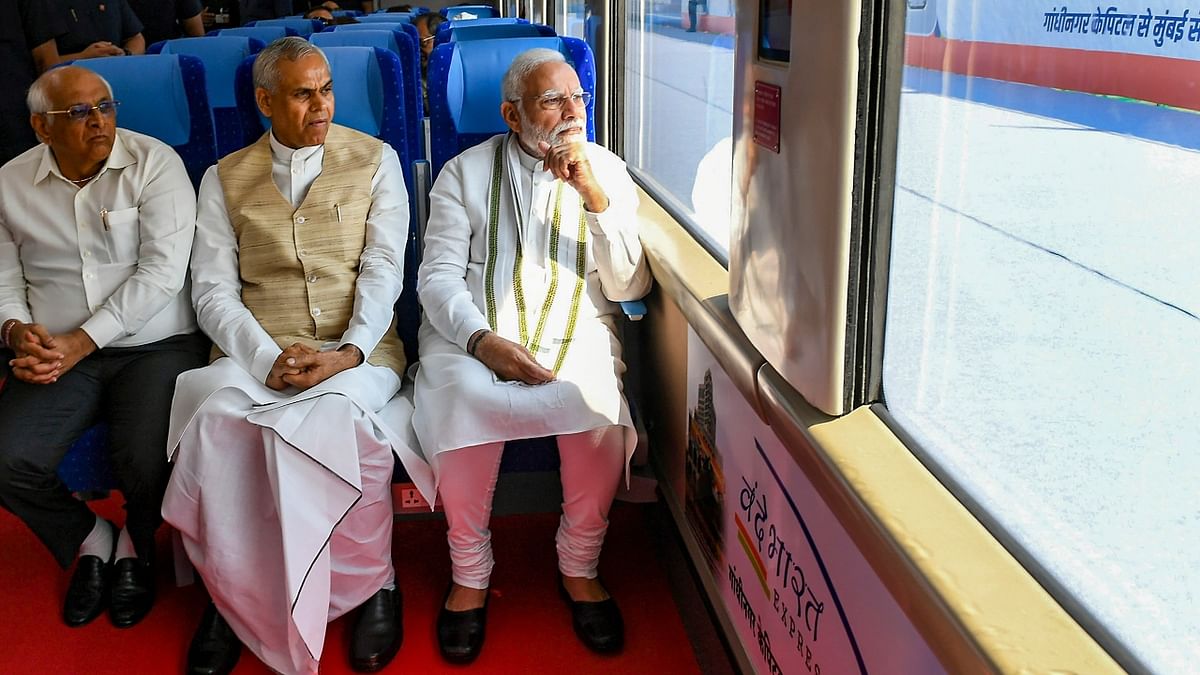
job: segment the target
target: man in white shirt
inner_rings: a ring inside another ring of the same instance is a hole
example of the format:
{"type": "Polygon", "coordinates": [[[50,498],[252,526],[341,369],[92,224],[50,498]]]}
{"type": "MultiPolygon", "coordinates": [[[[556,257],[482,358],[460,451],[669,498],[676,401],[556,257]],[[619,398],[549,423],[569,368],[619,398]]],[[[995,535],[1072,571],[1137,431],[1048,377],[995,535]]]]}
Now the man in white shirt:
{"type": "Polygon", "coordinates": [[[167,447],[178,454],[162,513],[177,530],[213,601],[188,651],[190,673],[225,673],[232,669],[243,641],[270,669],[286,673],[316,673],[328,622],[361,605],[351,637],[351,666],[366,673],[384,668],[401,643],[401,604],[391,563],[392,504],[390,486],[395,451],[416,483],[432,497],[432,474],[412,448],[409,399],[397,395],[405,367],[403,347],[394,329],[394,305],[400,293],[409,208],[397,152],[381,141],[333,123],[334,102],[330,69],[323,53],[303,39],[286,37],[258,54],[253,73],[258,107],[271,121],[271,131],[252,145],[221,160],[202,180],[192,270],[193,298],[199,323],[219,350],[212,364],[178,380],[167,447]]]}
{"type": "Polygon", "coordinates": [[[575,632],[590,649],[606,653],[621,649],[624,629],[617,606],[595,577],[611,502],[636,440],[620,381],[624,369],[614,325],[619,301],[641,298],[653,282],[637,236],[637,194],[620,158],[584,139],[586,95],[575,72],[557,51],[538,49],[519,54],[503,79],[501,114],[512,131],[468,150],[446,164],[434,185],[418,287],[426,319],[420,334],[420,368],[416,379],[414,425],[425,456],[431,460],[446,514],[453,580],[437,622],[439,645],[446,660],[469,663],[482,647],[492,557],[488,527],[493,493],[505,441],[522,438],[557,436],[565,504],[557,539],[561,591],[571,609],[575,632]],[[452,410],[452,424],[439,412],[452,410]]]}
{"type": "Polygon", "coordinates": [[[110,603],[110,618],[119,628],[135,624],[150,610],[154,595],[154,536],[170,468],[161,453],[166,440],[170,398],[178,373],[202,365],[208,342],[197,333],[192,308],[184,288],[194,230],[195,196],[182,162],[169,146],[146,136],[116,128],[116,102],[106,81],[89,70],[69,66],[44,73],[29,90],[30,121],[41,143],[0,167],[0,337],[11,352],[4,360],[11,369],[0,397],[0,502],[29,525],[64,568],[79,557],[66,597],[63,619],[74,627],[91,621],[110,603]],[[110,424],[111,452],[117,483],[126,500],[126,523],[119,532],[73,497],[56,475],[56,468],[74,441],[91,425],[103,420],[110,424]]]}

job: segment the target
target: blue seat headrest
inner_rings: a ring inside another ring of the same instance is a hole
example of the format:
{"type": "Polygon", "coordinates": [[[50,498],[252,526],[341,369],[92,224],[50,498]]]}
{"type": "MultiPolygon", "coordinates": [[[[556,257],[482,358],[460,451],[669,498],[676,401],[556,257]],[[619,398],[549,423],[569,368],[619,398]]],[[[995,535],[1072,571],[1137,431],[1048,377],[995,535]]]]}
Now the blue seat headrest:
{"type": "Polygon", "coordinates": [[[347,46],[378,47],[399,54],[399,48],[395,31],[377,27],[375,30],[342,31],[315,33],[310,39],[311,43],[323,49],[328,47],[347,46]]]}
{"type": "Polygon", "coordinates": [[[385,13],[383,14],[373,14],[357,17],[357,20],[361,23],[406,23],[410,21],[410,15],[405,13],[385,13]]]}
{"type": "Polygon", "coordinates": [[[329,27],[322,33],[334,33],[348,31],[384,31],[403,32],[402,26],[403,24],[391,22],[376,22],[372,23],[344,24],[329,27]]]}
{"type": "Polygon", "coordinates": [[[447,102],[457,133],[498,133],[508,129],[499,113],[502,101],[501,82],[505,73],[516,56],[527,50],[540,47],[565,52],[561,38],[538,37],[483,40],[455,43],[447,80],[447,102]]]}
{"type": "Polygon", "coordinates": [[[181,38],[166,41],[163,45],[161,54],[186,54],[200,58],[205,67],[206,87],[210,106],[214,108],[235,107],[236,103],[234,80],[237,67],[245,58],[254,52],[251,45],[252,38],[232,35],[223,35],[198,38],[181,38]]]}
{"type": "Polygon", "coordinates": [[[324,25],[318,20],[307,19],[302,18],[286,18],[266,19],[253,22],[246,25],[255,27],[264,26],[277,26],[292,29],[298,35],[302,37],[307,37],[316,31],[319,31],[324,25]]]}
{"type": "Polygon", "coordinates": [[[495,10],[489,5],[459,5],[442,8],[441,13],[447,18],[453,20],[464,19],[487,18],[495,17],[495,10]]]}
{"type": "Polygon", "coordinates": [[[489,24],[478,24],[474,22],[469,22],[464,25],[454,26],[450,32],[450,40],[457,42],[472,40],[524,37],[537,37],[546,35],[544,29],[538,25],[525,23],[489,24]]]}
{"type": "Polygon", "coordinates": [[[383,123],[383,89],[382,78],[374,47],[339,46],[323,49],[329,61],[334,85],[335,107],[335,122],[373,136],[380,135],[383,123]]]}
{"type": "Polygon", "coordinates": [[[265,44],[269,44],[278,39],[285,37],[289,34],[286,26],[277,26],[265,25],[263,26],[251,26],[222,29],[214,32],[213,35],[237,35],[249,37],[261,40],[265,44]]]}
{"type": "Polygon", "coordinates": [[[106,79],[113,88],[114,98],[122,103],[118,111],[118,126],[151,136],[173,146],[188,144],[191,138],[191,115],[178,55],[158,54],[79,60],[73,64],[94,71],[106,79]]]}

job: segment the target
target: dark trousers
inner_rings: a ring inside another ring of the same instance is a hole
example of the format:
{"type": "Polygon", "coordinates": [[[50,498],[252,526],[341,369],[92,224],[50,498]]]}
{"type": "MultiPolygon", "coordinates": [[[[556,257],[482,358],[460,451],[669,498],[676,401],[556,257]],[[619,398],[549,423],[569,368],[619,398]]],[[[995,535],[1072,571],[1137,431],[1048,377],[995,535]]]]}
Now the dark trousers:
{"type": "Polygon", "coordinates": [[[696,31],[698,28],[698,8],[702,6],[704,7],[705,12],[707,12],[707,0],[689,0],[687,6],[689,22],[689,26],[687,30],[692,31],[696,31]]]}
{"type": "MultiPolygon", "coordinates": [[[[200,334],[173,337],[138,347],[98,349],[52,384],[27,384],[9,374],[0,398],[0,504],[23,520],[40,539],[64,569],[72,563],[78,549],[94,525],[95,517],[88,507],[73,497],[55,472],[73,442],[88,428],[101,420],[110,423],[110,454],[118,487],[125,497],[126,525],[139,556],[151,561],[154,551],[154,534],[161,521],[161,504],[169,476],[166,441],[175,382],[180,372],[205,365],[209,341],[200,334]]],[[[11,353],[3,356],[6,371],[11,353]]]]}

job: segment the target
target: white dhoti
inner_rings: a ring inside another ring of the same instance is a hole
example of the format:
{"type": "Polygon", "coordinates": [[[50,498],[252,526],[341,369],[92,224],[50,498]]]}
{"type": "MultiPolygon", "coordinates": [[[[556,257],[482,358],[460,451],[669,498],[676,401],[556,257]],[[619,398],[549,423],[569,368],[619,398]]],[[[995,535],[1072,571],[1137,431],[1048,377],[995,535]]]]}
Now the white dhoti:
{"type": "Polygon", "coordinates": [[[203,578],[214,603],[242,641],[268,666],[283,673],[315,673],[322,653],[326,624],[357,606],[393,580],[390,551],[393,513],[390,484],[394,451],[422,493],[433,504],[433,481],[430,469],[418,453],[411,429],[412,404],[400,389],[400,378],[389,369],[366,365],[339,373],[320,385],[299,393],[274,392],[225,357],[208,367],[183,374],[177,384],[168,443],[177,460],[163,505],[163,517],[180,531],[187,554],[203,578]]]}

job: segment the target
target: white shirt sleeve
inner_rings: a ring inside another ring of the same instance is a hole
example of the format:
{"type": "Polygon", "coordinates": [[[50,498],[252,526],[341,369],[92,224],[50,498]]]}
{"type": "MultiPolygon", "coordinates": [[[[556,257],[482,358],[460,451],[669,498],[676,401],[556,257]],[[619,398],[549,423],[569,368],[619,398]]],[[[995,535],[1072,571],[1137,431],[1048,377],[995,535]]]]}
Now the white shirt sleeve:
{"type": "Polygon", "coordinates": [[[489,328],[488,322],[473,300],[466,278],[470,250],[472,229],[465,203],[461,172],[462,161],[450,161],[441,171],[430,193],[430,214],[424,237],[424,255],[419,272],[418,291],[425,315],[442,336],[465,349],[470,336],[479,330],[489,328]]]}
{"type": "Polygon", "coordinates": [[[409,201],[397,152],[384,142],[380,164],[372,180],[372,203],[367,217],[364,249],[360,258],[359,275],[356,282],[353,315],[339,345],[352,344],[359,348],[365,356],[369,356],[386,332],[391,329],[396,303],[403,286],[404,252],[407,240],[409,224],[409,201]]]}
{"type": "Polygon", "coordinates": [[[138,204],[139,240],[138,258],[135,272],[80,326],[101,349],[119,337],[138,333],[145,324],[168,305],[181,291],[185,283],[195,229],[196,201],[192,186],[182,162],[172,150],[164,146],[153,152],[151,156],[154,166],[150,170],[138,204]]]}
{"type": "Polygon", "coordinates": [[[639,203],[636,188],[623,163],[614,158],[612,162],[593,162],[610,202],[606,210],[598,214],[585,211],[585,216],[592,239],[591,248],[604,295],[610,300],[616,302],[641,299],[649,292],[653,279],[639,239],[637,209],[639,203]]]}
{"type": "Polygon", "coordinates": [[[17,319],[24,323],[32,322],[26,292],[26,285],[17,247],[7,223],[2,209],[0,209],[0,325],[10,319],[17,319]]]}
{"type": "Polygon", "coordinates": [[[209,168],[203,177],[199,193],[195,241],[193,245],[191,273],[193,302],[200,327],[221,350],[255,378],[264,382],[282,351],[242,301],[236,236],[228,216],[217,165],[209,168]]]}

